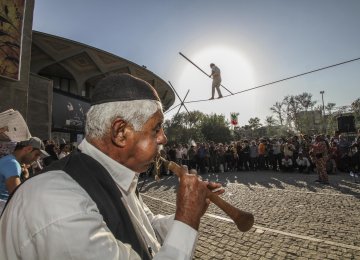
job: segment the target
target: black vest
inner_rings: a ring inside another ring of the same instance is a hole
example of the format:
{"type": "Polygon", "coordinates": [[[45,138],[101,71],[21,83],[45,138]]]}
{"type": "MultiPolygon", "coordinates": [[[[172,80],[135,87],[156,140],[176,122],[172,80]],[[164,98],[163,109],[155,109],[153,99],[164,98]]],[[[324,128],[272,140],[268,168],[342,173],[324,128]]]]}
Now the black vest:
{"type": "Polygon", "coordinates": [[[43,169],[44,174],[49,171],[56,170],[62,170],[73,178],[89,195],[96,204],[107,226],[116,238],[121,242],[130,244],[134,250],[138,253],[141,259],[152,259],[151,250],[139,236],[121,199],[122,195],[113,179],[105,168],[97,161],[91,157],[81,152],[75,151],[61,160],[53,162],[49,167],[43,169]]]}

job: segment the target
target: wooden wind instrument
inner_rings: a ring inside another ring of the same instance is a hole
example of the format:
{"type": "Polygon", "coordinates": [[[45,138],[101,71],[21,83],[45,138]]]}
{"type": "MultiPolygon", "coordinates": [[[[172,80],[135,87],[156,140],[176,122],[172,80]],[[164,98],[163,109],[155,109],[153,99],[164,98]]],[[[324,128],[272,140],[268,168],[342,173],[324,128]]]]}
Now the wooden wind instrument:
{"type": "MultiPolygon", "coordinates": [[[[212,192],[209,192],[208,198],[217,206],[225,212],[234,222],[237,226],[240,231],[245,232],[249,230],[253,226],[254,222],[254,218],[253,214],[241,210],[233,206],[224,200],[216,194],[212,192]]],[[[175,173],[179,178],[183,171],[182,169],[179,165],[172,161],[169,161],[161,157],[160,158],[160,159],[168,169],[175,173]]]]}

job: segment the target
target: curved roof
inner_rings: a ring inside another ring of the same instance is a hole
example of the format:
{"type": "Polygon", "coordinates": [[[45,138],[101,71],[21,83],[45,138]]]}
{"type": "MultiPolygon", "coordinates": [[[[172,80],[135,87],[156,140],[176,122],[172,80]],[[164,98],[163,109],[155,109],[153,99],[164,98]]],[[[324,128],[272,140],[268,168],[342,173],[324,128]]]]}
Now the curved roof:
{"type": "Polygon", "coordinates": [[[145,68],[125,59],[104,51],[84,44],[60,37],[40,32],[33,31],[32,38],[31,63],[30,72],[45,76],[52,76],[69,79],[73,79],[76,83],[76,88],[73,94],[81,95],[82,91],[90,92],[88,95],[90,95],[92,89],[100,79],[111,73],[128,73],[149,82],[156,89],[166,111],[175,101],[175,96],[173,90],[164,80],[145,68]]]}

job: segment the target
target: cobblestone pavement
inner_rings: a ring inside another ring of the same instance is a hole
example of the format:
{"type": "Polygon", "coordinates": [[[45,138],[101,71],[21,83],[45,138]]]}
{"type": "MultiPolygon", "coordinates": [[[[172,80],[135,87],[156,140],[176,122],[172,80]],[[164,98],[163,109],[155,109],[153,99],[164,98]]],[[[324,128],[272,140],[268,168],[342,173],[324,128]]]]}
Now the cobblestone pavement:
{"type": "MultiPolygon", "coordinates": [[[[222,196],[225,200],[239,208],[253,213],[255,217],[255,225],[250,231],[243,233],[239,231],[234,223],[219,209],[211,205],[202,220],[199,232],[199,237],[194,258],[199,259],[360,259],[360,184],[356,184],[348,174],[342,173],[329,176],[330,182],[329,186],[314,183],[317,174],[282,173],[270,171],[258,171],[256,172],[239,172],[202,175],[203,179],[220,182],[225,187],[226,193],[222,196]]],[[[164,177],[164,178],[157,182],[148,178],[141,190],[143,200],[155,214],[169,214],[175,212],[176,189],[178,180],[175,176],[164,177]]]]}

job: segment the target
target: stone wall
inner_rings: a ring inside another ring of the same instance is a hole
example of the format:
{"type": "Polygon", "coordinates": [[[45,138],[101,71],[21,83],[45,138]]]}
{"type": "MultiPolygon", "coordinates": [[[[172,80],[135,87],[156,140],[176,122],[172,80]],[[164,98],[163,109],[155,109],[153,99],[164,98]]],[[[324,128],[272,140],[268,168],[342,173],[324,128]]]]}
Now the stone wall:
{"type": "Polygon", "coordinates": [[[50,139],[51,134],[52,118],[52,110],[53,88],[53,81],[35,74],[30,74],[29,88],[28,95],[28,102],[27,123],[31,134],[40,138],[41,139],[50,139]]]}
{"type": "Polygon", "coordinates": [[[30,67],[31,53],[32,31],[33,16],[34,4],[34,0],[27,0],[25,8],[24,21],[23,36],[21,53],[20,74],[20,81],[15,81],[0,77],[0,111],[4,111],[11,108],[19,111],[27,122],[28,104],[28,95],[29,77],[30,67]]]}

